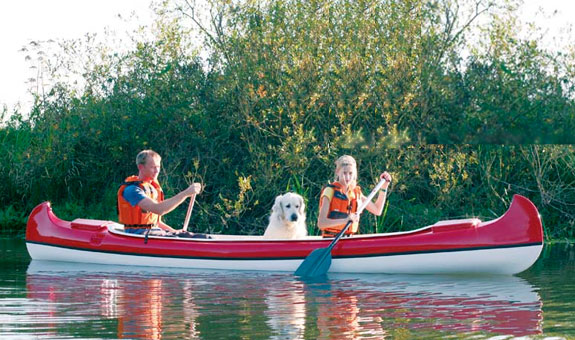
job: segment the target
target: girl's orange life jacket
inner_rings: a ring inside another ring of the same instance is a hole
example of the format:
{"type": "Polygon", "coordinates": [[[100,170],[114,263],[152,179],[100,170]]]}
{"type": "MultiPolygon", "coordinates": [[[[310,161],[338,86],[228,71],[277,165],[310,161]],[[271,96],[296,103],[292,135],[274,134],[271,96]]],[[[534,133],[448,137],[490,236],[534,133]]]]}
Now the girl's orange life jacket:
{"type": "Polygon", "coordinates": [[[126,188],[131,185],[137,185],[144,190],[145,194],[150,198],[158,202],[165,200],[162,189],[157,181],[146,182],[139,180],[138,176],[134,176],[127,177],[120,187],[117,194],[118,200],[118,207],[119,221],[120,223],[133,228],[150,228],[158,224],[159,220],[159,215],[143,210],[138,206],[133,206],[123,197],[123,193],[126,188]]]}
{"type": "MultiPolygon", "coordinates": [[[[344,193],[342,184],[338,182],[330,183],[322,190],[322,194],[320,196],[320,211],[324,196],[327,196],[329,199],[329,195],[324,195],[325,191],[329,188],[334,191],[331,199],[327,217],[331,219],[342,219],[347,217],[351,213],[357,212],[358,204],[358,199],[362,195],[360,186],[356,186],[349,196],[345,193],[344,193]]],[[[325,228],[322,229],[322,236],[326,237],[330,237],[334,236],[345,227],[345,223],[340,226],[325,228]]],[[[358,232],[358,223],[353,223],[347,230],[345,234],[348,235],[354,234],[358,232]]]]}

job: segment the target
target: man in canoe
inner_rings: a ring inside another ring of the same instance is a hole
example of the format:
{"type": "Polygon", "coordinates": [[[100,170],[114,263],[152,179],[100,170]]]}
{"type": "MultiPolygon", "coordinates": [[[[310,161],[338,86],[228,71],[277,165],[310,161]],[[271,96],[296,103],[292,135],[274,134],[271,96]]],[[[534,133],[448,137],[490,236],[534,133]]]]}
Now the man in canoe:
{"type": "MultiPolygon", "coordinates": [[[[317,226],[321,229],[323,237],[333,237],[344,228],[347,222],[351,220],[353,224],[348,228],[345,234],[349,236],[358,232],[359,216],[356,212],[360,203],[366,199],[357,183],[357,165],[355,159],[347,154],[339,158],[336,162],[335,177],[335,181],[327,185],[322,191],[320,198],[320,205],[317,226]]],[[[376,216],[381,215],[386,200],[387,190],[392,178],[388,172],[383,172],[379,177],[386,180],[375,202],[371,202],[364,208],[376,216]]]]}
{"type": "Polygon", "coordinates": [[[161,168],[161,156],[153,150],[143,150],[136,156],[136,163],[139,173],[125,179],[118,191],[118,202],[119,222],[124,225],[125,231],[129,233],[163,236],[172,236],[206,238],[204,234],[195,234],[182,230],[176,230],[162,221],[161,216],[171,212],[189,197],[201,193],[203,186],[199,183],[194,183],[176,195],[168,199],[164,199],[164,195],[157,178],[161,168]]]}

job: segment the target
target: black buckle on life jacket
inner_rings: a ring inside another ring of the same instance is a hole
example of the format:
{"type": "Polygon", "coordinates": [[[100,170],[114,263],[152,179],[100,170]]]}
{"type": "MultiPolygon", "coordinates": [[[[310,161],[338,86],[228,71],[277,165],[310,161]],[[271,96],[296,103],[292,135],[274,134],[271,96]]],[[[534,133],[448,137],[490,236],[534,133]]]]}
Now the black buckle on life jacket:
{"type": "Polygon", "coordinates": [[[327,217],[330,219],[344,219],[349,217],[349,214],[335,210],[329,212],[327,217]]]}

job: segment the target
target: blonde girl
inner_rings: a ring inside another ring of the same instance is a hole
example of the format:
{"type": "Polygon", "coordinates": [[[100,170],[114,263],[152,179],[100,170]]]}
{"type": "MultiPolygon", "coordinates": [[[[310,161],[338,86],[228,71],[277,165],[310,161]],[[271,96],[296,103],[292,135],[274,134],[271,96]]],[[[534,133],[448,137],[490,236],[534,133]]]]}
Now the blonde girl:
{"type": "MultiPolygon", "coordinates": [[[[320,207],[317,226],[322,232],[322,236],[327,237],[333,237],[344,228],[347,222],[351,220],[353,224],[346,230],[346,235],[351,235],[358,232],[359,220],[359,216],[356,212],[359,205],[366,199],[357,183],[357,164],[354,158],[348,155],[345,155],[336,160],[335,177],[334,181],[326,186],[322,191],[320,198],[320,207]]],[[[386,180],[375,202],[369,202],[366,207],[366,210],[375,215],[380,216],[386,201],[387,189],[392,178],[388,172],[383,172],[379,177],[386,180]]]]}

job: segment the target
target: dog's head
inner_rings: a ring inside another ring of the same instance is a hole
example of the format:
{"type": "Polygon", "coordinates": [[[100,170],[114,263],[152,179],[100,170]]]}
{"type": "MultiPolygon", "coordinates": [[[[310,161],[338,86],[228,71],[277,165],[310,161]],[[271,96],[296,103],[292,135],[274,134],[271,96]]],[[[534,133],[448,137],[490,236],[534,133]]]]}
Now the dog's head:
{"type": "Polygon", "coordinates": [[[272,208],[273,214],[277,216],[277,218],[284,221],[293,223],[305,221],[305,204],[302,196],[298,194],[292,193],[290,192],[276,197],[275,202],[272,208]]]}

